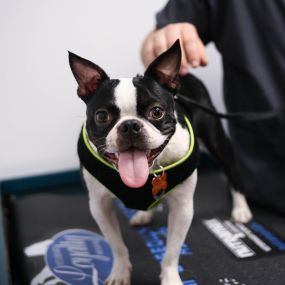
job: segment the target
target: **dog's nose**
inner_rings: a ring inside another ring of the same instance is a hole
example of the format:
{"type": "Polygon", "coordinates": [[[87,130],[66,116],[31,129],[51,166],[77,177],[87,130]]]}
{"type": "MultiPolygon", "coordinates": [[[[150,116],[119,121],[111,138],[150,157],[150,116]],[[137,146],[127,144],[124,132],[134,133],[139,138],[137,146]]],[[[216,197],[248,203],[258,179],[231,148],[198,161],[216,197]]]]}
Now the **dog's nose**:
{"type": "Polygon", "coordinates": [[[136,135],[140,133],[143,126],[142,123],[136,120],[127,120],[120,124],[120,126],[118,128],[119,132],[123,135],[129,135],[133,134],[136,135]]]}

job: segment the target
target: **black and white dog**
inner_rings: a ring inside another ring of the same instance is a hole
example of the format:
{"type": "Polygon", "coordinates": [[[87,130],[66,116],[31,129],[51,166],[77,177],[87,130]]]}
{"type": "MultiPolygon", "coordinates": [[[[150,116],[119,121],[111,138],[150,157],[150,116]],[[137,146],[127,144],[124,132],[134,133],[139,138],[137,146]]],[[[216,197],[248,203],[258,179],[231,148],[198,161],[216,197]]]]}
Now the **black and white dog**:
{"type": "Polygon", "coordinates": [[[184,104],[179,104],[179,94],[183,94],[210,108],[214,109],[206,89],[198,79],[191,75],[179,78],[178,74],[181,60],[181,52],[179,40],[172,47],[153,61],[143,75],[132,78],[112,79],[97,65],[72,53],[69,54],[70,65],[78,85],[78,95],[87,105],[87,118],[78,142],[78,151],[81,163],[82,176],[89,193],[90,211],[113,250],[114,262],[112,271],[105,284],[110,285],[130,285],[131,266],[128,251],[122,239],[111,197],[117,196],[128,206],[139,210],[129,223],[133,225],[143,225],[150,222],[154,212],[153,208],[165,196],[169,205],[169,220],[166,252],[161,267],[161,285],[182,285],[178,270],[178,264],[180,249],[188,231],[193,217],[193,196],[197,180],[197,161],[198,157],[197,138],[201,140],[223,167],[232,185],[233,203],[232,217],[238,222],[247,222],[252,216],[244,196],[239,192],[240,186],[234,163],[234,157],[231,145],[223,130],[220,121],[195,106],[186,109],[184,104]]]}

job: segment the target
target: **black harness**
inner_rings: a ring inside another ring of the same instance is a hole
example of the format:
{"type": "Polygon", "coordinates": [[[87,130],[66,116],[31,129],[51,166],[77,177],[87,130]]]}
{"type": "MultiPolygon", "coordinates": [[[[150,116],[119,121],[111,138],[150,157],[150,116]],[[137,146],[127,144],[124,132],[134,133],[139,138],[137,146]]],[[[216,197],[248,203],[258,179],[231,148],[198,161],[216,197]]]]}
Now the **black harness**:
{"type": "Polygon", "coordinates": [[[81,165],[101,183],[124,203],[126,207],[141,210],[147,210],[157,206],[162,199],[179,184],[189,177],[198,166],[199,154],[198,146],[196,142],[192,127],[188,119],[185,117],[186,124],[188,128],[190,139],[190,143],[188,152],[183,158],[172,164],[150,172],[150,174],[146,183],[143,187],[135,189],[128,187],[122,182],[119,174],[115,167],[105,160],[95,152],[89,142],[87,133],[85,127],[83,127],[78,141],[78,153],[81,165]],[[161,176],[165,177],[167,174],[167,185],[166,189],[162,189],[158,196],[153,194],[154,180],[159,180],[161,176]]]}

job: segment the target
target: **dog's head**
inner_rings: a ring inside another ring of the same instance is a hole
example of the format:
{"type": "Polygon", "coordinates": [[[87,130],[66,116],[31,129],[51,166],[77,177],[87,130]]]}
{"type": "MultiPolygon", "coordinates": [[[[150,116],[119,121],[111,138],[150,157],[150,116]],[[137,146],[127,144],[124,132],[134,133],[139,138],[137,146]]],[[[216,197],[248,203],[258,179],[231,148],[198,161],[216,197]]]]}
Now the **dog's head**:
{"type": "Polygon", "coordinates": [[[98,65],[69,52],[69,58],[71,69],[78,84],[78,95],[87,105],[87,118],[86,127],[89,139],[96,148],[99,154],[117,167],[123,182],[129,187],[136,188],[143,186],[148,178],[149,170],[157,157],[163,150],[175,131],[176,121],[173,94],[178,87],[178,76],[181,60],[181,51],[178,39],[172,47],[153,61],[142,76],[137,76],[133,78],[115,79],[110,79],[106,73],[98,65]]]}

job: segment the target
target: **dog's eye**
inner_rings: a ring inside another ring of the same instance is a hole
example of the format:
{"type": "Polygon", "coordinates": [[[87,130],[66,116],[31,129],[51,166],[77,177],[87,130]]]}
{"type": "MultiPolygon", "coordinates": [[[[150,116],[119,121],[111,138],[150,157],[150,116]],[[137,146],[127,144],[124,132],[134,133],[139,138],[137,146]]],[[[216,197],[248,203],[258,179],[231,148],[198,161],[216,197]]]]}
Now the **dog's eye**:
{"type": "Polygon", "coordinates": [[[104,110],[101,110],[97,111],[95,115],[95,119],[96,123],[102,124],[107,123],[109,122],[110,118],[110,116],[108,112],[104,110]]]}
{"type": "Polygon", "coordinates": [[[164,109],[162,107],[158,106],[154,106],[154,107],[150,109],[149,115],[149,119],[158,120],[164,117],[165,113],[164,109]]]}

